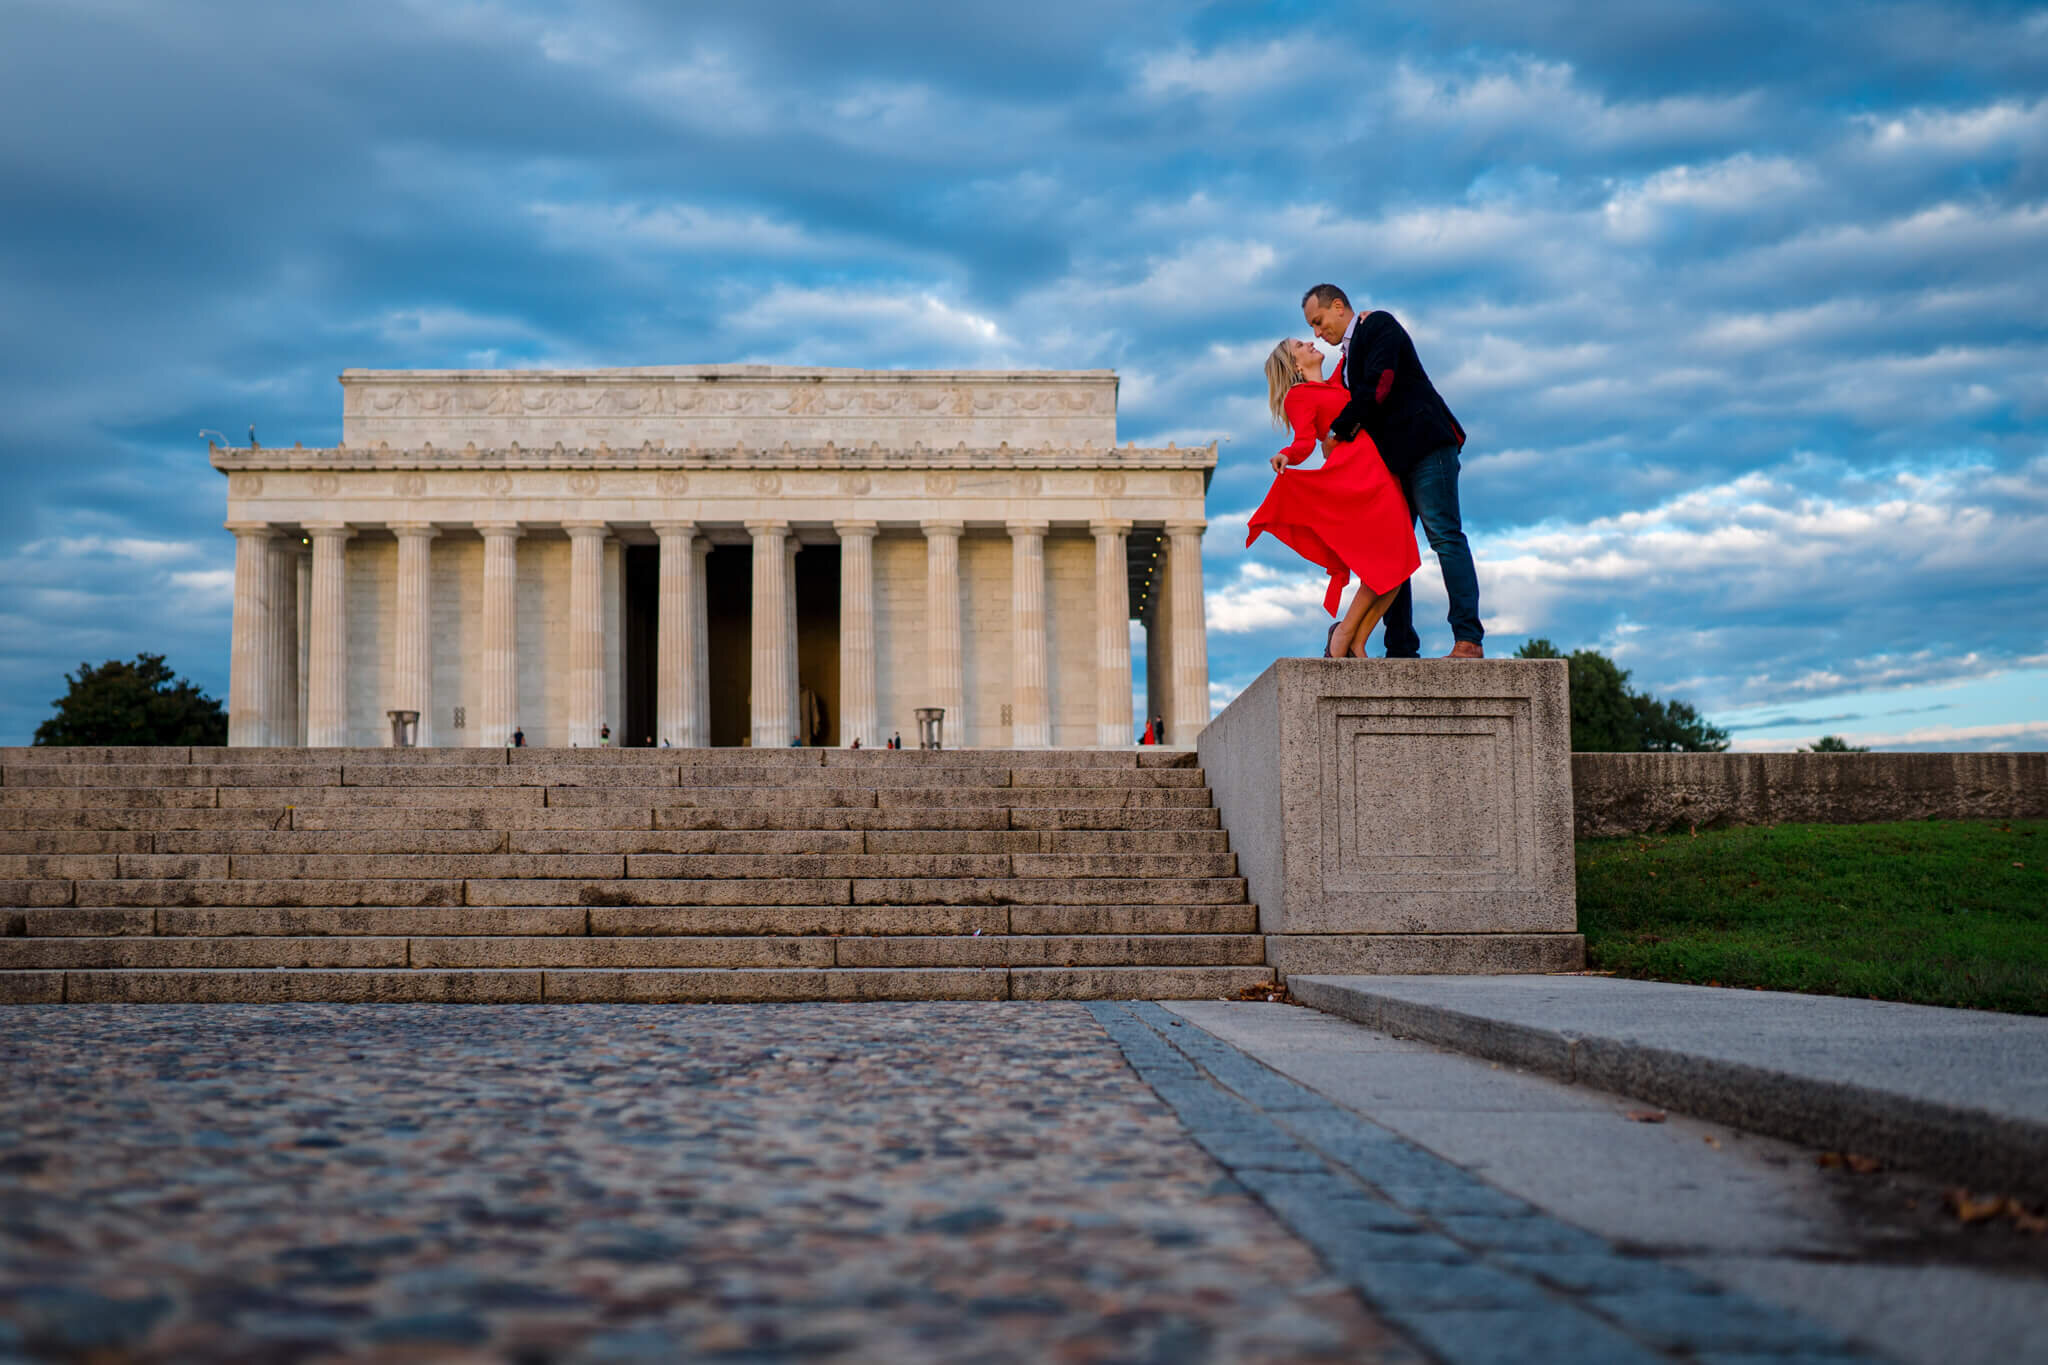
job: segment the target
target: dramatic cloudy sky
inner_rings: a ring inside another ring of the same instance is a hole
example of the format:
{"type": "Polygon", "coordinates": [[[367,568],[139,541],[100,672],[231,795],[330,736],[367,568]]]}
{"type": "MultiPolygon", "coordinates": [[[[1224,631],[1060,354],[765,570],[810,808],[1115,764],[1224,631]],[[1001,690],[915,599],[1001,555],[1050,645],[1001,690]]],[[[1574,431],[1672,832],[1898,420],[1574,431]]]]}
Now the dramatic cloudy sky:
{"type": "MultiPolygon", "coordinates": [[[[1828,730],[1892,748],[2048,747],[2048,11],[2025,4],[1461,1],[1172,8],[1156,3],[672,5],[648,0],[359,0],[342,9],[251,0],[0,0],[0,742],[23,743],[76,663],[150,649],[225,696],[231,547],[199,428],[312,444],[336,441],[343,366],[608,365],[741,361],[861,366],[1113,367],[1123,376],[1120,435],[1144,442],[1223,440],[1207,559],[1214,691],[1223,701],[1274,657],[1318,640],[1320,585],[1282,550],[1242,551],[1244,519],[1269,480],[1259,361],[1276,337],[1303,332],[1295,300],[1323,277],[1401,315],[1471,436],[1462,487],[1496,653],[1533,634],[1611,652],[1655,693],[1688,697],[1754,747],[1791,747],[1828,730]]],[[[1439,579],[1424,562],[1425,648],[1448,649],[1439,579]]]]}

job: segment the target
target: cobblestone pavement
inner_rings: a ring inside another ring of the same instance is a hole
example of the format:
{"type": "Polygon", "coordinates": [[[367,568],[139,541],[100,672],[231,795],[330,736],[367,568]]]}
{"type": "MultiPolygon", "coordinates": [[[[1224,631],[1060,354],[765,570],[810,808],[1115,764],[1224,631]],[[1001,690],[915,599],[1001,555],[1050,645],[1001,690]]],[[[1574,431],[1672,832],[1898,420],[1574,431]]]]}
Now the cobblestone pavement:
{"type": "Polygon", "coordinates": [[[1421,1357],[1197,1145],[1081,1005],[809,1004],[789,1006],[388,1006],[12,1007],[0,1023],[0,1360],[522,1360],[1420,1361],[1421,1357]]]}
{"type": "Polygon", "coordinates": [[[1315,1248],[1327,1265],[1427,1348],[1456,1365],[1513,1365],[1553,1361],[1579,1365],[1652,1365],[1679,1360],[1701,1364],[1874,1365],[1877,1357],[1810,1320],[1730,1292],[1678,1266],[1630,1253],[1593,1233],[1559,1220],[1269,1068],[1236,1047],[1150,1002],[1088,1005],[1144,1079],[1165,1098],[1200,1144],[1315,1248]]]}

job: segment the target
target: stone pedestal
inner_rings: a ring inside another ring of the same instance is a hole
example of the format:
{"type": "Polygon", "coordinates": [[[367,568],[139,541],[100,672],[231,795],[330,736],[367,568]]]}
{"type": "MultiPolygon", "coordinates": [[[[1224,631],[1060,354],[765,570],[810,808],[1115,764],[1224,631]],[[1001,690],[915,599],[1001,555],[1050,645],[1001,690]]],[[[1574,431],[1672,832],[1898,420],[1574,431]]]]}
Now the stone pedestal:
{"type": "Polygon", "coordinates": [[[1267,962],[1286,974],[1569,971],[1583,966],[1583,940],[1576,931],[1567,669],[1562,661],[1335,660],[1282,658],[1257,679],[1201,733],[1198,753],[1267,936],[1267,962]]]}

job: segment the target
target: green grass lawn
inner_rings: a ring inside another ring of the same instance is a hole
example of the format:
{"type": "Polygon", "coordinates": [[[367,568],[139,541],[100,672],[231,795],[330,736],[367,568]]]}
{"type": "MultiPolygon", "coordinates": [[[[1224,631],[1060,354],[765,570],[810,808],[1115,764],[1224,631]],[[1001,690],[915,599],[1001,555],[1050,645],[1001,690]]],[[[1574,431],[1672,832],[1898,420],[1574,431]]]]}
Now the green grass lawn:
{"type": "Polygon", "coordinates": [[[1843,995],[2048,1015],[2048,820],[2002,822],[1947,821],[1839,826],[1793,825],[1582,841],[1577,845],[1579,914],[1591,967],[1630,977],[1843,995]]]}

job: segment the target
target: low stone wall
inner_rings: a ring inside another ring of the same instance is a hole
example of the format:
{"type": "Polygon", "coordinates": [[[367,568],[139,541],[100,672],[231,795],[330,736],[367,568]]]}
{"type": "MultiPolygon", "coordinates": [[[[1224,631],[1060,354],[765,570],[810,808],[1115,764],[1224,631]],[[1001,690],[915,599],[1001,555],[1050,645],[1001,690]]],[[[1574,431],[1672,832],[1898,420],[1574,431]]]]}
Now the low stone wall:
{"type": "Polygon", "coordinates": [[[1575,753],[1572,758],[1576,836],[1583,838],[1727,826],[1800,822],[1849,823],[1926,819],[1998,819],[2048,817],[2048,752],[2018,753],[1718,754],[1635,754],[1575,753]]]}

